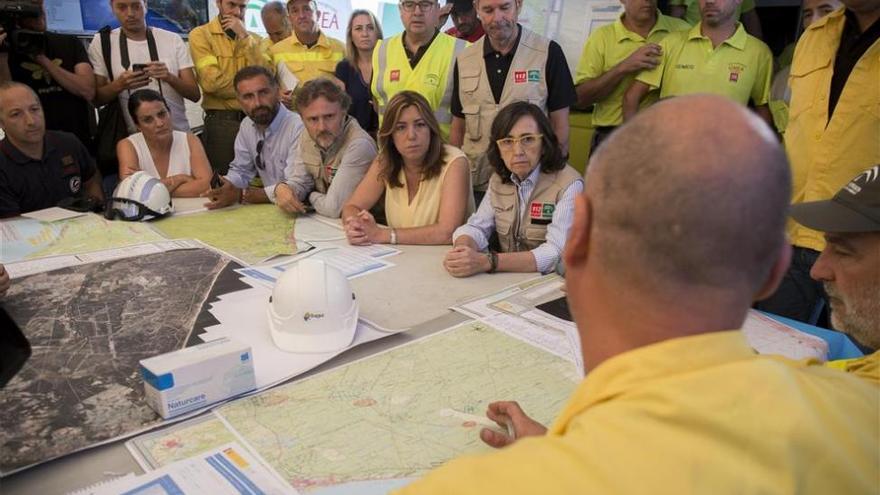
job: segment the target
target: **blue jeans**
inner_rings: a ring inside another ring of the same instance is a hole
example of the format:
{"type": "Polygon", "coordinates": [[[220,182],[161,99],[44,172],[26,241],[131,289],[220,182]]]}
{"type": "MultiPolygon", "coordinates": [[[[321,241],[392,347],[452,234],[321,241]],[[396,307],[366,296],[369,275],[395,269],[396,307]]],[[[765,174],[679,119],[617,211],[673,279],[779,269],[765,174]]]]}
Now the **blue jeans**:
{"type": "MultiPolygon", "coordinates": [[[[820,253],[814,250],[795,246],[791,264],[776,292],[767,299],[759,302],[755,305],[756,309],[772,313],[814,325],[828,327],[827,321],[819,321],[825,314],[827,296],[821,282],[815,280],[810,277],[810,271],[820,253]]],[[[826,315],[822,320],[828,320],[826,315]]]]}

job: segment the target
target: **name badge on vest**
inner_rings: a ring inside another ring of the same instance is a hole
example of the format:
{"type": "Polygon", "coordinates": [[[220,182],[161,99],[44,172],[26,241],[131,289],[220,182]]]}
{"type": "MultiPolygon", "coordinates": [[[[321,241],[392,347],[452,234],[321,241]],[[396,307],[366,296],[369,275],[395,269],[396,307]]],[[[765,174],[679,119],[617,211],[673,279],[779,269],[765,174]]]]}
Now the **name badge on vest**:
{"type": "Polygon", "coordinates": [[[527,82],[527,72],[525,71],[515,71],[514,74],[514,83],[517,84],[523,84],[527,82]]]}
{"type": "Polygon", "coordinates": [[[392,70],[390,73],[390,81],[393,82],[398,82],[400,79],[400,70],[392,70]]]}
{"type": "Polygon", "coordinates": [[[532,202],[530,205],[530,220],[532,225],[548,225],[551,223],[553,214],[555,210],[555,203],[539,202],[532,202]]]}

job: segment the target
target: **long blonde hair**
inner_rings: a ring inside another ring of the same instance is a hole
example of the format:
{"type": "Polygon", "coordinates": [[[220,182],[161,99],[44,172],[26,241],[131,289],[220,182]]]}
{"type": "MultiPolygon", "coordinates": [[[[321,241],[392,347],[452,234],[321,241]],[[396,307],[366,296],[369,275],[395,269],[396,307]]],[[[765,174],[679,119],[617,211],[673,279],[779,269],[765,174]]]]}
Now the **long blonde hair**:
{"type": "Polygon", "coordinates": [[[377,41],[383,39],[384,37],[380,23],[373,13],[364,9],[356,9],[351,14],[346,31],[346,58],[355,69],[357,68],[359,53],[353,42],[352,36],[353,22],[355,18],[361,15],[365,15],[369,16],[373,24],[377,34],[377,41]]]}

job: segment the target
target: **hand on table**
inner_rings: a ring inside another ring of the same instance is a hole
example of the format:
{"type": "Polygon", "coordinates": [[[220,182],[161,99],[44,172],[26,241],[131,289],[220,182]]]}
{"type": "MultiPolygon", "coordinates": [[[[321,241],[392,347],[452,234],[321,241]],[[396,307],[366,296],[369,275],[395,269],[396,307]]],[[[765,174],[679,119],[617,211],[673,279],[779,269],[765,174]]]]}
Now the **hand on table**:
{"type": "Polygon", "coordinates": [[[232,205],[239,201],[241,194],[240,190],[236,187],[224,177],[221,177],[222,183],[220,187],[211,189],[201,194],[201,197],[208,197],[211,201],[203,205],[208,209],[217,209],[232,205]]]}
{"type": "Polygon", "coordinates": [[[481,439],[487,444],[495,448],[500,448],[511,444],[520,438],[531,436],[540,436],[546,434],[547,428],[532,419],[525,414],[517,402],[511,401],[490,402],[487,411],[487,417],[498,424],[502,429],[507,430],[509,424],[512,428],[514,433],[512,437],[506,433],[501,433],[489,428],[483,428],[480,433],[481,439]]]}
{"type": "Polygon", "coordinates": [[[292,190],[287,184],[279,183],[275,189],[275,204],[284,211],[291,214],[295,213],[302,214],[306,213],[305,207],[296,197],[296,196],[292,190]]]}
{"type": "Polygon", "coordinates": [[[382,229],[376,224],[375,219],[368,211],[362,209],[358,214],[350,216],[344,220],[344,228],[346,236],[350,244],[355,245],[368,245],[380,242],[379,236],[382,229]]]}
{"type": "Polygon", "coordinates": [[[479,273],[488,272],[491,267],[491,263],[486,255],[467,245],[454,246],[450,251],[448,251],[443,261],[443,265],[450,275],[457,277],[467,277],[479,273]]]}

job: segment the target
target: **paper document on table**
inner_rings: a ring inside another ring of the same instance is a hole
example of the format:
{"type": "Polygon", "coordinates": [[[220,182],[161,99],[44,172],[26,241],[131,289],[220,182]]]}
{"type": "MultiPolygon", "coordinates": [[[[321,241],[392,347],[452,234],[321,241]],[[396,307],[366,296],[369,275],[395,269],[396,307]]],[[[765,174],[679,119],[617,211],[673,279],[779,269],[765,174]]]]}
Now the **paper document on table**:
{"type": "Polygon", "coordinates": [[[127,477],[101,486],[91,493],[98,495],[192,495],[209,493],[215,495],[264,494],[268,495],[295,494],[300,493],[285,482],[259,458],[236,442],[232,442],[194,457],[176,462],[158,470],[133,478],[127,477]]]}
{"type": "Polygon", "coordinates": [[[781,355],[793,359],[815,358],[826,362],[829,350],[828,343],[821,338],[802,332],[769,317],[755,310],[749,310],[747,318],[743,325],[742,330],[751,347],[761,354],[781,355]]]}
{"type": "Polygon", "coordinates": [[[85,212],[79,212],[57,207],[52,207],[23,214],[21,216],[44,222],[53,222],[77,217],[85,215],[85,212]]]}
{"type": "Polygon", "coordinates": [[[568,360],[577,365],[578,360],[576,355],[580,350],[572,347],[572,340],[567,336],[568,331],[541,326],[519,317],[502,313],[480,319],[488,324],[511,336],[568,360]]]}
{"type": "Polygon", "coordinates": [[[174,240],[148,243],[121,248],[109,249],[80,254],[52,256],[35,260],[22,261],[6,265],[6,269],[12,279],[63,268],[110,260],[142,256],[180,249],[191,249],[205,247],[196,241],[186,240],[174,240]]]}
{"type": "Polygon", "coordinates": [[[338,269],[349,279],[355,278],[394,266],[394,264],[384,260],[360,253],[348,248],[329,247],[315,250],[304,254],[293,259],[272,265],[239,269],[238,273],[262,283],[266,287],[272,288],[280,275],[289,268],[305,258],[322,260],[327,264],[338,269]]]}

